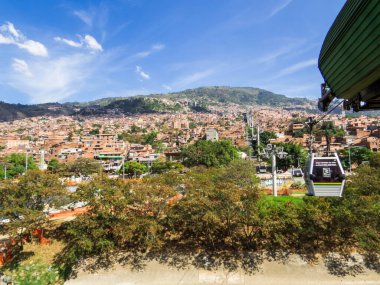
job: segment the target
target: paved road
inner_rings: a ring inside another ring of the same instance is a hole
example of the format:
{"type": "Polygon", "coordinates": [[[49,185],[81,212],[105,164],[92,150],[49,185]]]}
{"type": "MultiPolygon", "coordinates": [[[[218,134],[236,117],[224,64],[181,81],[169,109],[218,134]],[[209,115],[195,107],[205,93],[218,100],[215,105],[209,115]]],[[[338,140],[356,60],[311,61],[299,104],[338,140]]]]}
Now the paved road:
{"type": "Polygon", "coordinates": [[[372,271],[366,271],[356,276],[339,277],[329,274],[323,264],[315,265],[311,265],[304,262],[298,258],[293,258],[293,260],[285,265],[274,262],[264,262],[261,267],[261,271],[253,275],[248,275],[239,270],[231,273],[223,270],[213,271],[209,271],[192,268],[185,270],[180,270],[155,262],[148,263],[144,271],[138,272],[123,267],[117,266],[111,271],[103,271],[93,274],[82,272],[79,273],[77,278],[66,282],[67,285],[98,285],[102,284],[117,285],[169,285],[180,284],[184,285],[207,284],[218,284],[253,285],[257,284],[264,285],[318,285],[322,284],[333,285],[350,285],[354,284],[363,285],[380,285],[380,275],[372,271]]]}

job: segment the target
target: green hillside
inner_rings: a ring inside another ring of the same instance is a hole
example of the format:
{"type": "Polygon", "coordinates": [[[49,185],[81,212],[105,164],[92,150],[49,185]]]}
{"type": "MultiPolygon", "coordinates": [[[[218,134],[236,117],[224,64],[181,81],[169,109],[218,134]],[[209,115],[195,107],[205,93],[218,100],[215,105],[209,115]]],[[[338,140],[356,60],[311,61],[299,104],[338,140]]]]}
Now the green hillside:
{"type": "Polygon", "coordinates": [[[306,98],[289,98],[283,95],[276,94],[266,90],[252,87],[203,87],[165,94],[139,95],[128,97],[114,97],[79,103],[75,102],[61,104],[57,103],[53,103],[34,105],[11,104],[0,102],[0,121],[7,121],[37,116],[80,115],[84,115],[125,114],[149,113],[164,112],[173,112],[185,110],[200,112],[208,112],[207,106],[222,104],[232,104],[275,107],[281,107],[299,110],[316,111],[316,103],[306,98]],[[187,104],[178,104],[179,101],[187,101],[195,104],[189,104],[189,108],[183,107],[187,104]]]}
{"type": "Polygon", "coordinates": [[[198,101],[225,103],[233,103],[243,105],[263,105],[275,107],[282,107],[298,105],[308,105],[312,104],[312,101],[305,98],[290,98],[283,95],[276,94],[263,89],[250,87],[220,87],[216,86],[214,87],[202,87],[194,89],[190,89],[180,92],[167,94],[153,95],[153,96],[158,98],[162,97],[175,100],[182,99],[186,99],[198,101]]]}
{"type": "Polygon", "coordinates": [[[84,115],[90,115],[115,114],[130,114],[147,113],[170,112],[181,110],[181,106],[178,104],[169,105],[164,103],[159,99],[142,97],[133,97],[131,98],[124,98],[119,100],[113,101],[107,105],[92,105],[82,108],[77,114],[84,115]]]}
{"type": "Polygon", "coordinates": [[[0,121],[9,121],[27,118],[30,117],[43,116],[68,115],[72,114],[75,110],[74,106],[63,105],[58,103],[54,103],[31,105],[15,104],[11,104],[0,101],[0,121]]]}

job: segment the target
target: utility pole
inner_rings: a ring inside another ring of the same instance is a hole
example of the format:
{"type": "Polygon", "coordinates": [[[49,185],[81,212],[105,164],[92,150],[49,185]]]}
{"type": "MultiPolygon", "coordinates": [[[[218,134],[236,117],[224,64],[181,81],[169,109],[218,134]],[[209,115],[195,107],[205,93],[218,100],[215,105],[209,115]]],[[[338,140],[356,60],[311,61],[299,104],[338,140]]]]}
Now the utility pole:
{"type": "Polygon", "coordinates": [[[26,149],[26,153],[25,166],[25,174],[28,169],[28,149],[26,149]]]}
{"type": "Polygon", "coordinates": [[[350,174],[352,170],[351,153],[351,146],[353,142],[353,140],[352,139],[348,139],[347,141],[348,147],[349,163],[349,170],[350,174]]]}
{"type": "Polygon", "coordinates": [[[281,159],[285,158],[287,155],[287,153],[283,151],[283,147],[276,147],[275,145],[269,144],[268,144],[266,148],[266,150],[267,154],[271,156],[272,162],[272,190],[273,196],[277,196],[278,195],[277,190],[277,173],[276,156],[280,158],[281,159]]]}
{"type": "Polygon", "coordinates": [[[257,128],[257,142],[259,146],[260,144],[260,126],[258,123],[257,128]]]}
{"type": "Polygon", "coordinates": [[[314,138],[312,134],[313,128],[315,124],[316,126],[317,122],[311,117],[309,117],[306,123],[307,127],[308,125],[309,131],[309,153],[310,157],[313,151],[312,147],[314,138]]]}
{"type": "Polygon", "coordinates": [[[257,143],[258,157],[258,161],[260,161],[260,126],[258,123],[257,128],[257,143]]]}
{"type": "Polygon", "coordinates": [[[351,162],[351,148],[350,144],[348,148],[349,152],[349,171],[351,174],[352,169],[351,162]]]}
{"type": "Polygon", "coordinates": [[[252,141],[253,139],[254,131],[254,127],[253,118],[254,117],[250,116],[250,121],[251,135],[252,141]]]}
{"type": "Polygon", "coordinates": [[[273,185],[272,188],[273,192],[273,196],[277,197],[277,177],[276,160],[276,154],[274,150],[272,153],[272,181],[273,185]]]}
{"type": "Polygon", "coordinates": [[[125,177],[125,158],[123,155],[122,164],[122,170],[123,172],[122,173],[122,177],[124,181],[125,177]]]}

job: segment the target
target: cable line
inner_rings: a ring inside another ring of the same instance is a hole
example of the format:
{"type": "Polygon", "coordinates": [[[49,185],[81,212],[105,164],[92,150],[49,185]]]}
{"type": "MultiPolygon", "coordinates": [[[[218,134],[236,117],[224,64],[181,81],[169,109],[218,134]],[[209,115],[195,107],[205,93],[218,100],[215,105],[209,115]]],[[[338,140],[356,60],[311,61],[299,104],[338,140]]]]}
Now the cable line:
{"type": "Polygon", "coordinates": [[[316,124],[323,120],[323,119],[333,111],[345,101],[343,100],[341,101],[328,111],[324,114],[322,116],[320,119],[316,118],[318,119],[314,119],[314,124],[316,124]]]}

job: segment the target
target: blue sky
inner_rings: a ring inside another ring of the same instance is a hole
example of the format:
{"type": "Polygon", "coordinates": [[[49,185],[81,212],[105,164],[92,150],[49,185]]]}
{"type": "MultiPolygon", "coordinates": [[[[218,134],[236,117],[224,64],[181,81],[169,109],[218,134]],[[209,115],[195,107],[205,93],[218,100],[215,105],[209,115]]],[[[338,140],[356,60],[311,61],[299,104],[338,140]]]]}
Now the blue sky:
{"type": "Polygon", "coordinates": [[[62,1],[30,0],[2,0],[0,4],[0,100],[13,103],[27,103],[84,101],[107,97],[172,92],[202,86],[249,86],[262,88],[292,97],[318,98],[322,78],[317,67],[317,58],[325,35],[345,1],[341,0],[167,0],[62,1]]]}

